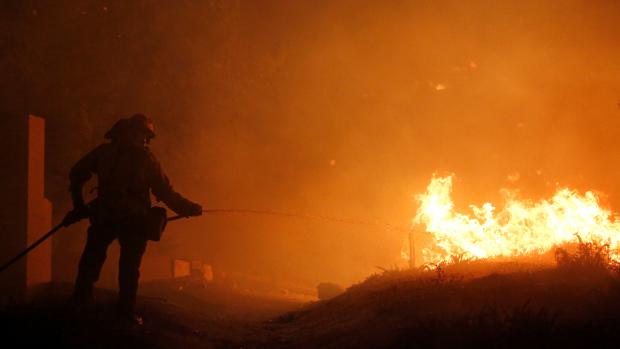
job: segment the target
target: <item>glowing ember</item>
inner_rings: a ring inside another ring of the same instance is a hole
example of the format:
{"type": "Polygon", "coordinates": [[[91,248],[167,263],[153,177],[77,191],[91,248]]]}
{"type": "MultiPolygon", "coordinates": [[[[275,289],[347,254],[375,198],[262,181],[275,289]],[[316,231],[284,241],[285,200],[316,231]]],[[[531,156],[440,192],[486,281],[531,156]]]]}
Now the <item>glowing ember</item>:
{"type": "Polygon", "coordinates": [[[609,244],[612,259],[620,261],[620,221],[608,210],[600,207],[597,195],[590,191],[582,195],[573,190],[565,188],[558,190],[551,199],[534,202],[526,200],[520,200],[512,193],[506,192],[504,207],[499,211],[490,203],[486,203],[479,207],[471,205],[471,215],[455,212],[451,196],[453,175],[441,178],[433,177],[425,193],[417,196],[421,204],[413,223],[422,225],[433,237],[434,246],[423,250],[424,263],[434,263],[453,260],[455,258],[478,259],[496,257],[510,257],[531,254],[542,254],[561,244],[577,241],[577,233],[584,242],[595,242],[601,244],[609,244]]]}

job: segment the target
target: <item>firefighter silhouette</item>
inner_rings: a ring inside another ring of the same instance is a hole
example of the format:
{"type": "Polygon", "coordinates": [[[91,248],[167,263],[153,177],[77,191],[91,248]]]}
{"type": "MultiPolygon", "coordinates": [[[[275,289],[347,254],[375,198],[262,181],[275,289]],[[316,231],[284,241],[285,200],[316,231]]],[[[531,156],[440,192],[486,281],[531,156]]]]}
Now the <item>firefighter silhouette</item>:
{"type": "Polygon", "coordinates": [[[86,243],[80,261],[72,299],[78,306],[92,303],[94,283],[99,279],[100,272],[106,258],[107,247],[117,238],[120,245],[120,254],[118,276],[119,290],[117,308],[117,313],[120,319],[133,322],[139,321],[135,314],[136,295],[138,286],[140,264],[148,242],[146,228],[151,205],[150,192],[176,213],[186,216],[202,215],[202,206],[185,198],[174,190],[158,161],[147,145],[155,135],[152,121],[144,115],[136,114],[129,118],[119,119],[105,135],[109,142],[105,142],[95,148],[76,163],[70,171],[70,190],[74,207],[70,214],[77,218],[89,216],[91,225],[88,230],[86,243]],[[97,174],[97,198],[87,206],[84,201],[82,191],[84,185],[93,175],[97,174]]]}

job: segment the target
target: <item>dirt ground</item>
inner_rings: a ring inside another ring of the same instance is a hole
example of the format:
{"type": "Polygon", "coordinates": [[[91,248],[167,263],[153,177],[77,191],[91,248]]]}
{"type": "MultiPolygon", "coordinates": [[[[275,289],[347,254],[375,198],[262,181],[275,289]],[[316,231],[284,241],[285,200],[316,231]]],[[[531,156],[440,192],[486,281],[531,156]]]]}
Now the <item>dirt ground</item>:
{"type": "Polygon", "coordinates": [[[114,313],[116,290],[97,289],[95,294],[96,302],[85,312],[76,314],[68,301],[71,291],[71,284],[51,284],[38,287],[30,291],[29,300],[22,304],[8,306],[0,312],[0,331],[4,340],[23,345],[43,345],[66,348],[239,348],[249,334],[260,328],[261,324],[283,313],[300,308],[302,303],[289,297],[279,297],[244,293],[220,286],[189,282],[168,281],[141,285],[137,311],[143,317],[144,325],[129,329],[119,326],[114,313]]]}
{"type": "Polygon", "coordinates": [[[98,290],[96,304],[86,316],[75,317],[65,303],[71,285],[49,285],[37,289],[28,303],[8,307],[0,312],[2,338],[16,343],[51,345],[66,348],[395,348],[411,347],[432,348],[526,348],[576,347],[615,348],[620,338],[620,279],[616,271],[595,267],[525,267],[514,264],[495,265],[488,263],[466,264],[438,270],[393,270],[374,275],[350,288],[343,294],[329,300],[305,302],[282,297],[244,293],[222,287],[189,283],[165,282],[142,285],[138,311],[144,316],[144,325],[132,330],[120,329],[115,323],[113,312],[115,291],[98,290]]]}

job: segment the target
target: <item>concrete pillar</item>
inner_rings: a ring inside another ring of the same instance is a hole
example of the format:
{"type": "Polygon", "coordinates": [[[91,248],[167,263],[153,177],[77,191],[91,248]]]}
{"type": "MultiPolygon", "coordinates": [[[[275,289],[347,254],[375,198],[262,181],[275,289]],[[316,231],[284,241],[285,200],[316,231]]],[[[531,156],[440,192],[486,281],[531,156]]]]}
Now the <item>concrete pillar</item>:
{"type": "MultiPolygon", "coordinates": [[[[45,119],[34,116],[18,116],[2,115],[0,122],[0,194],[0,263],[3,263],[24,249],[51,228],[51,204],[44,196],[45,119]]],[[[27,256],[0,274],[0,305],[12,300],[17,301],[24,299],[28,286],[51,281],[51,241],[47,241],[27,256]]]]}
{"type": "MultiPolygon", "coordinates": [[[[40,238],[51,229],[52,224],[51,219],[52,210],[51,203],[45,197],[44,189],[45,173],[45,167],[44,163],[45,153],[45,120],[39,117],[29,116],[28,121],[28,168],[27,203],[27,242],[29,246],[40,238]]],[[[26,261],[27,263],[27,276],[26,281],[28,286],[51,282],[52,278],[52,244],[50,239],[28,254],[26,261]]]]}

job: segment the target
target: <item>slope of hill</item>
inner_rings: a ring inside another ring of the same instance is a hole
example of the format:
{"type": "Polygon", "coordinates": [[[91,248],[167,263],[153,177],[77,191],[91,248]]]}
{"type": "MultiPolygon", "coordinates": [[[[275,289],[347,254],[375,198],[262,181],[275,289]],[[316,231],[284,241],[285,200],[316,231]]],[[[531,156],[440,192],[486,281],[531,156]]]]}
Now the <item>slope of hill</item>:
{"type": "Polygon", "coordinates": [[[566,346],[601,347],[617,346],[620,335],[620,284],[615,274],[606,269],[591,266],[551,268],[523,268],[482,262],[472,266],[473,270],[484,268],[495,271],[485,276],[466,276],[462,272],[456,273],[443,269],[432,271],[390,271],[371,277],[334,299],[309,305],[303,309],[283,315],[250,334],[246,345],[252,347],[323,348],[394,348],[407,347],[438,348],[469,347],[496,348],[517,347],[521,348],[566,346]]]}

